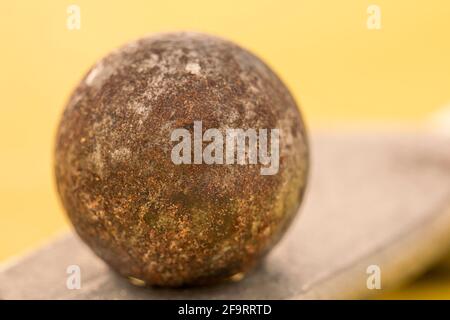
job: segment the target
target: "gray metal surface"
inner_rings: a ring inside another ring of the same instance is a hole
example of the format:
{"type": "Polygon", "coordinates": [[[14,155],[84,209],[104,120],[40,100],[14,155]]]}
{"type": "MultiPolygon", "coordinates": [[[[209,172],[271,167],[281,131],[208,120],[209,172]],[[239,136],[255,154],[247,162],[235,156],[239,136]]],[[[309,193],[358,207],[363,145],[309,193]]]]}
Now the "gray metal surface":
{"type": "Polygon", "coordinates": [[[372,133],[341,133],[317,134],[312,137],[312,171],[309,188],[301,213],[278,246],[273,250],[262,265],[239,282],[231,282],[211,287],[193,288],[174,290],[136,287],[114,273],[99,259],[72,233],[59,238],[33,253],[2,267],[0,273],[0,299],[154,299],[200,298],[211,299],[284,299],[313,298],[355,298],[366,297],[378,290],[367,290],[367,266],[376,264],[381,268],[382,289],[394,286],[421,272],[450,249],[450,140],[425,134],[403,133],[372,133]],[[78,290],[68,290],[66,268],[70,265],[78,265],[81,269],[82,288],[78,290]]]}

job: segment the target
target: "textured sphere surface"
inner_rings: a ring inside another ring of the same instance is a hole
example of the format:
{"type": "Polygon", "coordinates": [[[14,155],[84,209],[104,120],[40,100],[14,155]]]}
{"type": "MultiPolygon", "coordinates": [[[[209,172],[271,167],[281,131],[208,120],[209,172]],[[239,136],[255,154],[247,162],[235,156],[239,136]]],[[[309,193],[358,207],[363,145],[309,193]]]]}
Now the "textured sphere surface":
{"type": "Polygon", "coordinates": [[[308,150],[304,126],[294,99],[279,78],[258,58],[231,42],[209,35],[194,33],[170,33],[155,35],[132,42],[113,52],[98,62],[87,74],[73,93],[64,112],[58,129],[55,156],[55,169],[58,191],[70,219],[79,235],[93,251],[123,276],[137,278],[149,285],[172,286],[207,284],[223,280],[247,271],[255,265],[281,237],[299,209],[306,183],[308,164],[308,150]],[[228,128],[279,129],[279,171],[272,175],[261,175],[262,164],[174,164],[171,158],[172,149],[176,143],[171,141],[171,132],[179,127],[194,132],[194,121],[202,121],[202,131],[215,127],[222,133],[228,128]]]}

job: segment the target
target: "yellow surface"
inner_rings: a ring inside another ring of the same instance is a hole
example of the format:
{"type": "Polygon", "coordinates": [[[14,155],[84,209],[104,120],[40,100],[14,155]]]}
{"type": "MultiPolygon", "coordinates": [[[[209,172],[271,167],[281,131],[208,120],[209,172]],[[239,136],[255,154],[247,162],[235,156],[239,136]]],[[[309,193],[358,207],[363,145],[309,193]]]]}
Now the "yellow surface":
{"type": "MultiPolygon", "coordinates": [[[[342,120],[417,123],[429,113],[450,101],[450,2],[446,0],[380,0],[372,1],[381,7],[382,30],[367,30],[367,7],[373,2],[364,0],[344,1],[267,1],[263,0],[245,1],[95,1],[1,1],[0,5],[0,37],[1,41],[0,80],[0,261],[27,250],[68,225],[55,195],[52,175],[52,157],[53,139],[58,118],[71,90],[93,62],[113,48],[129,40],[152,32],[188,29],[208,32],[230,38],[260,55],[280,74],[302,105],[303,112],[310,127],[321,126],[342,120]],[[81,12],[81,30],[69,31],[66,26],[67,6],[72,3],[79,5],[81,12]]],[[[412,286],[394,297],[422,297],[432,290],[434,298],[445,297],[450,298],[448,279],[424,291],[412,286]]]]}

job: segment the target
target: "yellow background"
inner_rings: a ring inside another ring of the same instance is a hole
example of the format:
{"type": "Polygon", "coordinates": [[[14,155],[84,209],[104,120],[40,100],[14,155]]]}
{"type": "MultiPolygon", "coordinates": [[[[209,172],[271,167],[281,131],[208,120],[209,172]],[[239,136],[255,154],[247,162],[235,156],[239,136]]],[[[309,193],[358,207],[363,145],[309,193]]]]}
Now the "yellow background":
{"type": "MultiPolygon", "coordinates": [[[[342,121],[400,122],[415,126],[434,110],[450,102],[450,1],[423,0],[269,1],[262,0],[246,1],[159,1],[1,1],[0,5],[0,89],[0,262],[14,255],[22,253],[68,226],[55,194],[52,173],[52,149],[56,125],[68,96],[83,74],[96,60],[112,49],[130,40],[156,31],[191,30],[208,32],[234,40],[264,58],[283,78],[299,101],[309,127],[327,126],[342,121]],[[382,30],[370,30],[366,27],[367,7],[373,3],[379,5],[382,13],[382,30]],[[66,28],[67,6],[73,3],[81,7],[81,30],[70,31],[66,28]]],[[[384,297],[413,297],[450,298],[450,280],[444,276],[428,276],[412,286],[384,297]]]]}

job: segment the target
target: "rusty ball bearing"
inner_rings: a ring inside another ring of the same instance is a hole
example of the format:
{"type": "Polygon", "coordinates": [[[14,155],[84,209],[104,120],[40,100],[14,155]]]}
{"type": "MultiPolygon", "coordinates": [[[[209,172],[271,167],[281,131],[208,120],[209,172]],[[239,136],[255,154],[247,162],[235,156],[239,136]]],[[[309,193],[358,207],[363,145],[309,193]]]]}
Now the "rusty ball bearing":
{"type": "Polygon", "coordinates": [[[209,35],[194,33],[167,33],[144,38],[130,43],[104,57],[87,74],[75,90],[66,106],[58,129],[55,156],[55,171],[58,191],[65,209],[78,234],[96,254],[122,275],[139,279],[150,285],[173,286],[210,284],[250,270],[281,237],[297,212],[305,190],[308,165],[308,149],[304,126],[295,102],[289,91],[269,67],[251,53],[228,41],[209,35]],[[239,137],[245,139],[239,148],[239,137]]]}

